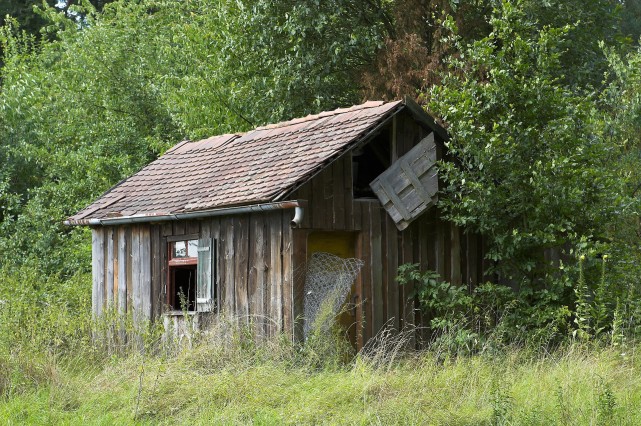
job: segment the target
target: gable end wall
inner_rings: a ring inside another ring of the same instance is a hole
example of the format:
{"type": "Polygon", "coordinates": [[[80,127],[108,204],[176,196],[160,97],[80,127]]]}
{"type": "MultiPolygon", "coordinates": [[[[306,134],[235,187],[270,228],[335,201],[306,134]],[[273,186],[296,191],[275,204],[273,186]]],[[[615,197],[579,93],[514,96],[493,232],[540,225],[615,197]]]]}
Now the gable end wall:
{"type": "MultiPolygon", "coordinates": [[[[417,262],[422,270],[435,270],[446,280],[458,285],[463,284],[472,287],[483,280],[482,240],[479,236],[465,234],[458,228],[442,220],[436,208],[432,208],[422,215],[403,231],[399,231],[377,199],[352,199],[352,160],[349,154],[336,161],[294,193],[291,198],[309,201],[301,228],[293,230],[294,270],[303,270],[310,253],[306,253],[309,234],[315,231],[351,231],[357,233],[355,256],[366,262],[356,280],[356,291],[363,302],[356,306],[356,318],[363,318],[357,333],[357,349],[361,347],[387,324],[397,330],[416,325],[426,324],[430,319],[422,317],[417,301],[408,296],[414,291],[412,285],[400,286],[396,281],[398,265],[417,262]]],[[[402,111],[386,131],[391,132],[395,128],[397,158],[402,156],[430,133],[429,129],[422,128],[407,112],[402,111]]],[[[304,274],[299,274],[295,277],[294,290],[294,316],[302,315],[304,302],[304,274]]],[[[422,339],[429,337],[417,332],[411,344],[419,346],[422,339]]],[[[442,148],[442,140],[435,134],[438,143],[442,148]]]]}

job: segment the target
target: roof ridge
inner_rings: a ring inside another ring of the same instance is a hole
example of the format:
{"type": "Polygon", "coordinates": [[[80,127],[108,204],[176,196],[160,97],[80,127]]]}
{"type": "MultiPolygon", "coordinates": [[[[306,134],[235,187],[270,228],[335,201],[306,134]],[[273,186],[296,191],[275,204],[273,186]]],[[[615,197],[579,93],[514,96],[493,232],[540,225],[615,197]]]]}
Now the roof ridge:
{"type": "MultiPolygon", "coordinates": [[[[354,111],[362,110],[363,109],[379,107],[391,102],[379,101],[367,101],[365,103],[344,108],[339,108],[329,111],[325,111],[315,114],[310,114],[306,116],[292,119],[290,120],[277,123],[269,124],[255,128],[253,131],[268,130],[276,128],[285,127],[309,121],[318,120],[318,119],[354,111]]],[[[397,103],[401,101],[393,101],[397,103]]]]}

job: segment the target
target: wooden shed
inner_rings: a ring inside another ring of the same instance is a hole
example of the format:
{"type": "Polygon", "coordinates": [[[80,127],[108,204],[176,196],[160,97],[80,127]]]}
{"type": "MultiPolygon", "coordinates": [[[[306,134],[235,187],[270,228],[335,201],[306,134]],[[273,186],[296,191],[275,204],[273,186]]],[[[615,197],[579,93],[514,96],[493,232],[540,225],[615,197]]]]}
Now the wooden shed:
{"type": "Polygon", "coordinates": [[[399,264],[420,262],[421,268],[434,270],[453,283],[472,286],[483,278],[481,240],[440,219],[436,204],[439,182],[434,163],[442,157],[446,132],[414,102],[372,102],[258,128],[244,134],[221,135],[195,142],[183,141],[134,175],[112,188],[89,206],[67,220],[68,225],[86,225],[92,227],[93,311],[98,317],[110,305],[122,313],[132,311],[135,318],[155,319],[162,315],[181,315],[186,307],[194,315],[216,315],[223,311],[258,322],[257,332],[269,335],[284,332],[295,338],[302,320],[306,263],[313,252],[321,251],[364,260],[364,265],[356,279],[348,299],[355,306],[342,318],[354,346],[359,348],[387,323],[397,329],[422,322],[410,286],[399,286],[395,280],[399,264]]]}

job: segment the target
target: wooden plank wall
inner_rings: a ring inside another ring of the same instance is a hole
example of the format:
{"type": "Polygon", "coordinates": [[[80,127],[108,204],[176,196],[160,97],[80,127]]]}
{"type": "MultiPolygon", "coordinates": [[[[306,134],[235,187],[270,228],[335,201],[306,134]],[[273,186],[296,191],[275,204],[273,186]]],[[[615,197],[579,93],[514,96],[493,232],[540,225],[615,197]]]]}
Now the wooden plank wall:
{"type": "Polygon", "coordinates": [[[99,316],[108,310],[115,310],[123,314],[131,310],[134,314],[134,319],[138,320],[151,319],[153,313],[152,284],[153,264],[151,225],[138,225],[134,226],[92,228],[92,274],[93,278],[92,303],[94,315],[99,316]]]}
{"type": "Polygon", "coordinates": [[[272,212],[256,213],[235,216],[128,226],[93,228],[92,233],[92,250],[93,284],[92,301],[94,314],[99,316],[110,306],[122,313],[132,312],[136,320],[157,318],[163,311],[166,298],[168,237],[182,235],[210,236],[217,241],[216,284],[218,296],[217,305],[233,317],[254,326],[258,335],[274,335],[283,331],[293,337],[294,321],[294,286],[292,230],[290,222],[294,214],[293,210],[277,210],[272,212]]]}
{"type": "Polygon", "coordinates": [[[105,266],[106,255],[104,249],[105,231],[101,228],[96,229],[92,229],[92,301],[93,313],[96,317],[102,314],[106,300],[104,296],[106,283],[105,276],[106,275],[105,266]]]}
{"type": "MultiPolygon", "coordinates": [[[[403,231],[399,231],[376,199],[352,199],[352,159],[346,154],[297,190],[290,198],[308,200],[301,228],[292,230],[290,226],[293,210],[281,210],[243,215],[110,228],[93,228],[93,297],[94,314],[99,316],[110,303],[121,312],[134,311],[141,318],[156,318],[163,310],[167,277],[167,237],[189,234],[208,235],[216,240],[216,271],[217,305],[224,311],[251,325],[258,335],[274,335],[281,332],[300,337],[304,295],[304,270],[307,257],[307,237],[311,231],[344,231],[357,232],[355,254],[366,263],[356,280],[356,292],[360,297],[355,316],[361,319],[357,333],[359,349],[386,324],[397,330],[428,323],[430,317],[420,315],[417,300],[411,298],[412,286],[399,286],[396,280],[398,266],[405,263],[419,263],[422,270],[435,270],[446,280],[471,287],[484,280],[483,273],[487,268],[482,256],[484,244],[480,237],[467,234],[441,219],[437,210],[433,208],[424,214],[403,231]]],[[[389,151],[401,157],[428,134],[410,116],[400,113],[388,129],[395,144],[389,151]]],[[[419,345],[421,337],[418,333],[414,344],[419,345]]]]}
{"type": "MultiPolygon", "coordinates": [[[[414,290],[412,285],[400,286],[396,280],[398,266],[407,263],[419,263],[421,270],[434,270],[445,280],[458,284],[467,284],[470,288],[483,281],[482,240],[479,236],[465,234],[459,229],[441,220],[436,208],[431,209],[416,220],[404,231],[399,231],[377,199],[352,199],[352,163],[351,156],[347,155],[335,162],[294,193],[291,199],[304,199],[308,202],[301,228],[293,231],[293,269],[299,271],[304,270],[307,254],[307,236],[313,231],[358,231],[355,250],[356,256],[364,261],[364,265],[356,281],[356,290],[361,298],[356,314],[356,318],[362,318],[357,335],[357,348],[361,347],[385,326],[400,330],[429,323],[430,317],[421,315],[417,299],[409,297],[414,290]]],[[[428,131],[422,128],[408,115],[399,114],[390,128],[396,129],[396,147],[390,150],[400,157],[427,135],[428,131]]],[[[302,315],[304,296],[304,273],[295,274],[294,293],[294,315],[302,315]]],[[[418,347],[425,336],[417,331],[415,340],[410,342],[418,347]]]]}
{"type": "MultiPolygon", "coordinates": [[[[407,263],[418,263],[421,270],[435,270],[446,281],[467,285],[471,289],[478,283],[483,281],[483,269],[477,265],[482,258],[479,248],[482,243],[480,237],[463,233],[457,228],[441,220],[435,210],[427,213],[413,223],[405,231],[398,231],[394,223],[377,201],[357,200],[354,208],[361,213],[359,223],[361,228],[356,243],[356,256],[364,261],[364,265],[356,281],[357,292],[361,297],[356,317],[363,319],[358,334],[357,347],[361,347],[385,326],[400,330],[428,324],[431,318],[422,316],[416,299],[410,297],[414,288],[410,285],[400,286],[396,280],[398,266],[407,263]],[[459,244],[461,239],[467,241],[466,245],[459,244]]],[[[305,268],[307,237],[311,229],[295,229],[293,243],[295,255],[292,259],[295,269],[305,268]]],[[[294,316],[302,315],[304,296],[304,274],[296,273],[294,287],[294,316]]],[[[424,333],[417,333],[417,339],[413,344],[419,347],[424,333]]],[[[314,214],[318,214],[320,210],[314,209],[314,214]]]]}

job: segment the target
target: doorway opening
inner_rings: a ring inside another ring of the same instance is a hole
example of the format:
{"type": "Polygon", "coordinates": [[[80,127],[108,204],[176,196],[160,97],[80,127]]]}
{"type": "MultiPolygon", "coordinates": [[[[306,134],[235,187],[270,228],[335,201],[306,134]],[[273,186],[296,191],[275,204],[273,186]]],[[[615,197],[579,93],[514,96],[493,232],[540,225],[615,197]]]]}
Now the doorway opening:
{"type": "MultiPolygon", "coordinates": [[[[313,254],[321,252],[328,253],[344,259],[355,257],[356,248],[356,244],[358,233],[354,232],[332,231],[317,231],[309,233],[307,241],[307,257],[308,263],[313,254]]],[[[362,322],[359,317],[360,307],[362,302],[360,289],[357,285],[357,279],[351,284],[351,288],[344,301],[341,302],[341,307],[335,321],[344,330],[346,337],[354,349],[357,350],[357,339],[361,328],[362,322]]]]}

